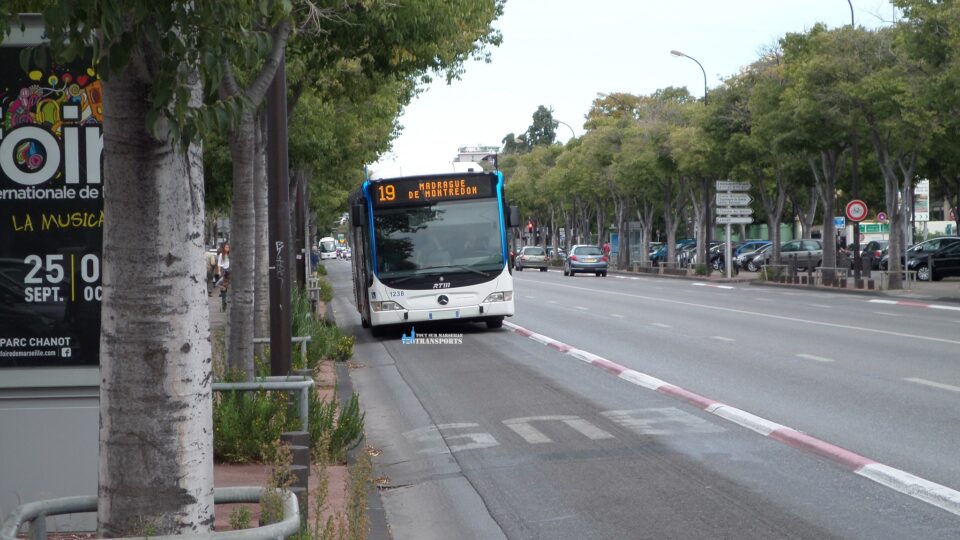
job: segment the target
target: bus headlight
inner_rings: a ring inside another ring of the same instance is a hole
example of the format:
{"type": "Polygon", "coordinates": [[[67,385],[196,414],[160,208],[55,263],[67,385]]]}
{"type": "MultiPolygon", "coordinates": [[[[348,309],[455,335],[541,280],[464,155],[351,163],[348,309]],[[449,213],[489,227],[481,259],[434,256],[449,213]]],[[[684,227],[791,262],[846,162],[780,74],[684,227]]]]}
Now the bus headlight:
{"type": "Polygon", "coordinates": [[[512,301],[513,297],[513,291],[503,291],[501,292],[496,292],[489,295],[484,301],[484,303],[495,302],[499,302],[512,301]]]}
{"type": "Polygon", "coordinates": [[[374,311],[378,312],[385,311],[389,311],[400,310],[404,309],[401,305],[396,302],[392,301],[384,301],[380,302],[371,302],[371,306],[374,311]]]}

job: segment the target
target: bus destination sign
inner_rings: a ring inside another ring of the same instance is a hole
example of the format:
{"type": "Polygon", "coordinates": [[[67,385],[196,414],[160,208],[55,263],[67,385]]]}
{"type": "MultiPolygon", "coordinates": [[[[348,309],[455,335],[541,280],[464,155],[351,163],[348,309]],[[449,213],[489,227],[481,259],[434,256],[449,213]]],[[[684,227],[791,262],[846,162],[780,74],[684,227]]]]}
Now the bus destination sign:
{"type": "Polygon", "coordinates": [[[497,176],[490,174],[479,174],[475,175],[450,175],[439,177],[422,177],[375,181],[371,183],[372,194],[374,205],[379,207],[414,204],[427,204],[444,201],[473,199],[491,197],[494,193],[494,184],[497,176]]]}

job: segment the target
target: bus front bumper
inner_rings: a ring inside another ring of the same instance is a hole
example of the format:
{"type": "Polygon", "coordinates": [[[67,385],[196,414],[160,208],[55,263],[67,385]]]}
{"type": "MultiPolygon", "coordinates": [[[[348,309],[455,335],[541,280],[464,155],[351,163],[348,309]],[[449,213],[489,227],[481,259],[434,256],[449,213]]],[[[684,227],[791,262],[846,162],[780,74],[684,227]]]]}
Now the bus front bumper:
{"type": "Polygon", "coordinates": [[[425,310],[421,309],[415,310],[406,309],[385,311],[375,311],[371,313],[371,322],[373,326],[410,323],[415,322],[450,320],[481,320],[492,317],[512,316],[514,312],[514,302],[509,300],[504,302],[491,302],[477,305],[425,310]]]}

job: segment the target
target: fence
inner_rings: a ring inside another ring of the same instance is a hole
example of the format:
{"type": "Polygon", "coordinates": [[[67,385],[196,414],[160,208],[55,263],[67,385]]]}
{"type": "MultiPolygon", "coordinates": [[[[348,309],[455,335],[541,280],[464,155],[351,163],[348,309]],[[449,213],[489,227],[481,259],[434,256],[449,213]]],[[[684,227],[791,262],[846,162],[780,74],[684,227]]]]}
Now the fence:
{"type": "MultiPolygon", "coordinates": [[[[24,524],[29,526],[28,539],[33,540],[47,540],[46,517],[59,515],[96,512],[98,500],[95,495],[42,500],[21,505],[14,509],[6,518],[0,528],[0,540],[19,540],[18,535],[24,524]]],[[[300,519],[297,499],[289,490],[283,490],[281,494],[283,501],[283,518],[280,522],[255,528],[193,535],[150,536],[151,540],[262,540],[286,538],[297,533],[300,527],[300,519]]],[[[232,487],[228,488],[215,488],[214,493],[214,504],[251,503],[259,503],[265,490],[261,487],[232,487]]],[[[130,538],[119,538],[114,540],[134,540],[130,538]]]]}
{"type": "Polygon", "coordinates": [[[212,390],[221,392],[234,390],[239,391],[276,390],[298,393],[299,414],[302,424],[301,430],[308,431],[309,403],[309,389],[316,384],[312,377],[302,376],[274,376],[259,379],[253,382],[234,382],[230,383],[222,382],[212,384],[212,390]]]}

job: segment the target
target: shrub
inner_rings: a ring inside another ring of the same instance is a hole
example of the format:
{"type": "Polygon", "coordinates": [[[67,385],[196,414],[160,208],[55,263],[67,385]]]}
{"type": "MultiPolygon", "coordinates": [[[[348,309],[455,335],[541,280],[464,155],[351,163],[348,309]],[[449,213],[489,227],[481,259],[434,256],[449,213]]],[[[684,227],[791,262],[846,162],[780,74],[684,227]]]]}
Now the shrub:
{"type": "MultiPolygon", "coordinates": [[[[285,392],[272,392],[262,390],[255,392],[241,392],[233,391],[221,393],[214,401],[213,413],[214,433],[214,455],[219,461],[236,463],[269,461],[274,458],[273,442],[279,440],[281,433],[287,429],[290,422],[291,400],[285,392]]],[[[293,417],[294,422],[299,425],[299,418],[293,417]]]]}
{"type": "Polygon", "coordinates": [[[319,397],[315,392],[311,390],[311,400],[308,418],[308,423],[311,445],[319,455],[329,462],[343,462],[348,451],[356,447],[362,441],[365,415],[360,411],[358,394],[353,393],[350,400],[344,408],[337,414],[338,405],[336,400],[327,401],[319,397]]]}

